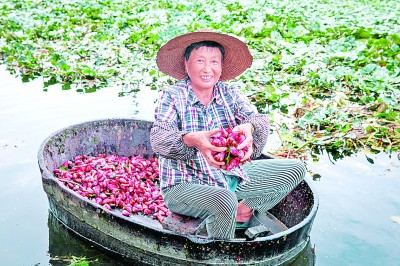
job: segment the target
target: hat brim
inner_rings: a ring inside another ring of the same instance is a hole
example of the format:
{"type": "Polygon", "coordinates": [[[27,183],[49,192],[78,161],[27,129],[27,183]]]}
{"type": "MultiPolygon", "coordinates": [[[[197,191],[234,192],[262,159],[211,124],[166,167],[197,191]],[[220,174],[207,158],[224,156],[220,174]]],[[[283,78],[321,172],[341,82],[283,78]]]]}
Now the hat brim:
{"type": "Polygon", "coordinates": [[[224,57],[222,69],[222,73],[220,79],[222,81],[233,79],[241,74],[252,65],[253,58],[246,44],[237,38],[230,35],[207,31],[199,31],[186,34],[173,38],[160,48],[157,54],[156,61],[158,67],[160,71],[176,79],[182,79],[187,77],[184,64],[184,52],[188,46],[194,43],[202,41],[213,41],[218,43],[224,47],[224,57]]]}

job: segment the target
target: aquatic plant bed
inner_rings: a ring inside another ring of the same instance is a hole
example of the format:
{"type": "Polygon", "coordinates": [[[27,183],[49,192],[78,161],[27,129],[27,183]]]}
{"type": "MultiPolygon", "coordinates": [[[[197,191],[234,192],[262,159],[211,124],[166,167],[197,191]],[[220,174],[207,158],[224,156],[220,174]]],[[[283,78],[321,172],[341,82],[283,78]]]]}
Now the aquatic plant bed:
{"type": "Polygon", "coordinates": [[[158,72],[155,63],[155,55],[160,46],[173,37],[197,29],[208,28],[238,36],[248,44],[254,57],[253,66],[237,80],[232,81],[244,91],[260,112],[271,113],[272,129],[279,134],[282,145],[268,152],[285,157],[311,157],[315,160],[326,149],[335,160],[362,150],[367,154],[398,151],[400,142],[400,36],[400,2],[396,0],[381,1],[375,0],[350,2],[345,0],[329,1],[274,0],[261,2],[252,0],[247,2],[204,0],[183,2],[178,0],[166,1],[57,1],[0,1],[0,63],[6,64],[10,72],[20,75],[25,82],[42,76],[44,90],[48,90],[52,84],[61,83],[64,90],[75,90],[79,93],[93,92],[105,86],[114,86],[120,88],[115,92],[122,96],[134,94],[138,90],[158,90],[175,81],[158,72]]]}

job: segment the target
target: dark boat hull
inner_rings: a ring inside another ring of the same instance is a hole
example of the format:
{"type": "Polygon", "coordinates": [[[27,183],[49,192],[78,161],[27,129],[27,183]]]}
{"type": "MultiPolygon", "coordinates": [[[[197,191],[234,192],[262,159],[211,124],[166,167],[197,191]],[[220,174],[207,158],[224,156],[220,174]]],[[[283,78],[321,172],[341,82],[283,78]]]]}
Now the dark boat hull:
{"type": "Polygon", "coordinates": [[[57,219],[73,232],[103,248],[143,264],[160,265],[279,265],[296,257],[306,246],[309,242],[309,235],[318,207],[318,201],[314,192],[307,182],[303,182],[291,193],[275,207],[270,211],[290,228],[275,235],[258,238],[249,242],[243,238],[226,241],[219,241],[178,234],[164,229],[157,221],[142,215],[123,216],[119,211],[109,211],[68,189],[54,177],[52,171],[60,166],[64,161],[83,154],[94,155],[102,153],[128,156],[133,155],[139,155],[147,158],[156,156],[151,148],[149,140],[149,132],[153,122],[148,121],[129,119],[110,119],[84,123],[63,129],[55,133],[46,139],[40,148],[38,156],[40,169],[42,173],[43,188],[48,197],[50,209],[57,219]]]}

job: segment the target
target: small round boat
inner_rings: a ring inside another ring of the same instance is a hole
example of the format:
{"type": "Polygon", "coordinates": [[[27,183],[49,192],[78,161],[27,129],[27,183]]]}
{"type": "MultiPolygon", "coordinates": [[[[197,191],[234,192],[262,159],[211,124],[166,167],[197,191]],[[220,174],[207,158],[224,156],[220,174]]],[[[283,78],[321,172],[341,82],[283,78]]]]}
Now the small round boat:
{"type": "MultiPolygon", "coordinates": [[[[106,119],[87,122],[67,127],[49,136],[42,144],[38,153],[38,160],[44,190],[47,195],[49,203],[49,210],[56,219],[77,235],[114,254],[119,254],[124,260],[139,264],[156,265],[279,265],[292,261],[310,244],[309,237],[312,226],[318,207],[318,199],[310,184],[305,181],[301,182],[291,193],[267,213],[286,228],[276,233],[249,238],[242,234],[238,234],[234,239],[226,240],[214,240],[195,234],[188,234],[166,228],[157,220],[145,215],[134,214],[127,217],[117,210],[109,210],[68,188],[52,172],[66,161],[82,155],[112,154],[122,156],[140,156],[144,158],[152,158],[157,157],[151,147],[149,137],[153,122],[134,119],[106,119]]],[[[266,154],[261,158],[268,158],[266,154]]]]}

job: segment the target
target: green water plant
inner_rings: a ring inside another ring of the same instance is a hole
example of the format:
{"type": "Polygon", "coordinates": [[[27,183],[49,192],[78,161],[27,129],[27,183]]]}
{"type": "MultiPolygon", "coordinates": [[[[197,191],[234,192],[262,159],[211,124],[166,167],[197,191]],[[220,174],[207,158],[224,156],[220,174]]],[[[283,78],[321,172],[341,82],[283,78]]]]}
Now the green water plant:
{"type": "MultiPolygon", "coordinates": [[[[220,1],[212,0],[187,1],[169,0],[154,1],[102,0],[98,1],[58,0],[41,1],[37,0],[10,1],[0,0],[0,63],[5,64],[10,72],[21,76],[25,82],[40,77],[44,78],[44,91],[54,84],[61,83],[64,90],[74,89],[79,93],[90,93],[107,86],[129,86],[132,92],[142,89],[159,89],[173,81],[158,71],[155,62],[156,53],[161,45],[174,36],[191,31],[206,28],[236,35],[247,43],[254,57],[253,66],[234,82],[245,92],[261,113],[270,113],[273,129],[280,135],[282,146],[269,152],[288,157],[312,157],[316,160],[321,152],[328,151],[336,159],[362,150],[368,153],[399,151],[400,141],[400,35],[400,2],[395,0],[379,1],[319,0],[315,1],[285,0],[281,1],[235,0],[220,1]]],[[[119,96],[127,96],[130,92],[122,92],[119,96]]]]}

